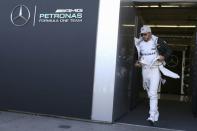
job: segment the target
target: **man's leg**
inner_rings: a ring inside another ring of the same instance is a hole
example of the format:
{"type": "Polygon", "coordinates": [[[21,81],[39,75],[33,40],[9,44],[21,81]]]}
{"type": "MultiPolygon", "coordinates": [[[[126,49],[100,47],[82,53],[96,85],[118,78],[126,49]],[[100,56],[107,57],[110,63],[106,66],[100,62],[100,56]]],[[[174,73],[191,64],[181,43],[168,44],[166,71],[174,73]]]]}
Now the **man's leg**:
{"type": "Polygon", "coordinates": [[[159,116],[158,107],[158,91],[157,93],[158,89],[160,80],[160,73],[158,69],[156,67],[155,69],[151,69],[152,75],[150,78],[150,86],[148,92],[149,97],[150,101],[150,108],[149,112],[150,116],[148,119],[149,120],[154,121],[152,122],[158,121],[159,116]]]}

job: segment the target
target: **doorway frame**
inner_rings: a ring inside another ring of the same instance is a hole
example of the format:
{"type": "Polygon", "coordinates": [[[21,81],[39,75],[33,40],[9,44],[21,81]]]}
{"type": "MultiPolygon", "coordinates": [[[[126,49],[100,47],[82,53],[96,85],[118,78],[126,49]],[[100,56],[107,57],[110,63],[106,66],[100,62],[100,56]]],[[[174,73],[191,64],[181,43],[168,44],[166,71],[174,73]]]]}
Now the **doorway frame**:
{"type": "MultiPolygon", "coordinates": [[[[97,33],[95,61],[94,81],[93,90],[92,111],[91,119],[95,121],[109,122],[110,123],[114,122],[113,117],[113,112],[114,104],[113,106],[115,87],[115,80],[116,60],[117,53],[118,39],[118,34],[120,5],[121,2],[140,2],[147,3],[152,2],[163,3],[179,2],[181,3],[186,1],[182,0],[143,0],[107,0],[109,1],[104,0],[100,0],[99,5],[98,22],[97,29],[97,33]],[[114,15],[109,15],[109,14],[113,14],[114,15]]],[[[197,2],[194,0],[188,0],[187,3],[193,2],[197,2]]]]}

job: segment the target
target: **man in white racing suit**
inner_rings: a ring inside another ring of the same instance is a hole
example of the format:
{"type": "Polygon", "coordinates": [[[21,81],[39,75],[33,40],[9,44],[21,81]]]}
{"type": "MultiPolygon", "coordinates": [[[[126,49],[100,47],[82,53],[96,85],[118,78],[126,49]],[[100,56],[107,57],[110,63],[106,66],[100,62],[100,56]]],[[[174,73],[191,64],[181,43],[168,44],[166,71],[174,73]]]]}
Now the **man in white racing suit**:
{"type": "Polygon", "coordinates": [[[149,99],[149,107],[150,105],[149,114],[150,115],[147,120],[148,121],[149,121],[151,125],[154,125],[154,122],[158,121],[159,116],[158,105],[158,90],[161,80],[161,76],[160,72],[162,72],[162,74],[176,79],[179,78],[179,75],[169,70],[164,67],[165,63],[166,55],[168,52],[164,50],[163,54],[158,51],[158,37],[153,35],[152,36],[151,29],[149,26],[144,25],[141,29],[140,35],[142,36],[139,39],[135,38],[135,45],[137,49],[138,53],[138,60],[135,65],[137,67],[142,67],[143,87],[147,92],[149,99]]]}

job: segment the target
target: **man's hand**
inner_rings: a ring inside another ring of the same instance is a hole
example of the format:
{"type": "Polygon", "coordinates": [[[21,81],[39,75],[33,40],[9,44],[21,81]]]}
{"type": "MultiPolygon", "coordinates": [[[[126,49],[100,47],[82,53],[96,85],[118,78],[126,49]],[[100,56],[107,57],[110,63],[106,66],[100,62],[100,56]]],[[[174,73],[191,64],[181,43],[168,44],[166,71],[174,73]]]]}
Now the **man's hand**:
{"type": "Polygon", "coordinates": [[[135,66],[136,67],[142,67],[142,64],[138,61],[136,61],[135,66]]]}
{"type": "Polygon", "coordinates": [[[165,60],[165,57],[161,55],[159,55],[158,61],[160,61],[160,62],[165,60]]]}

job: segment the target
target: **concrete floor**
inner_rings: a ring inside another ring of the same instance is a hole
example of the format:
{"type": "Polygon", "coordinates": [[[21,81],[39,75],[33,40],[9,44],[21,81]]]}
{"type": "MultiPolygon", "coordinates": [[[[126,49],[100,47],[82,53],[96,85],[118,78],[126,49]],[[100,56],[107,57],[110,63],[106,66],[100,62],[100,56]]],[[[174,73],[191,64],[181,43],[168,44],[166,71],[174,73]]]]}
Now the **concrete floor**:
{"type": "Polygon", "coordinates": [[[43,116],[34,115],[18,113],[1,111],[0,114],[0,131],[175,131],[175,130],[160,128],[151,127],[125,124],[111,124],[97,123],[79,120],[74,120],[59,118],[43,116]]]}

